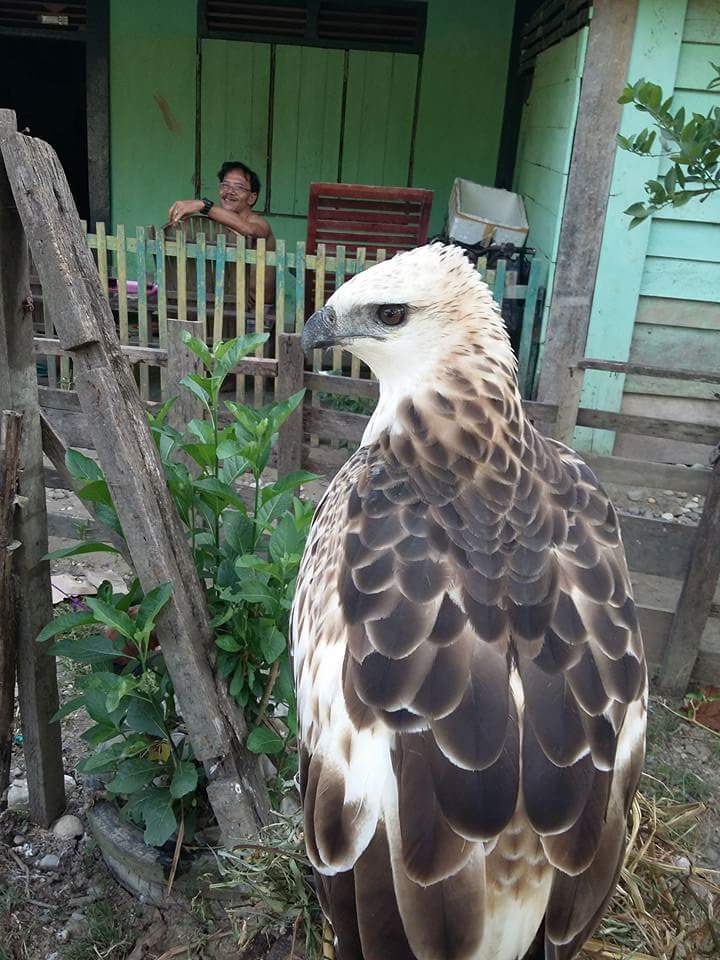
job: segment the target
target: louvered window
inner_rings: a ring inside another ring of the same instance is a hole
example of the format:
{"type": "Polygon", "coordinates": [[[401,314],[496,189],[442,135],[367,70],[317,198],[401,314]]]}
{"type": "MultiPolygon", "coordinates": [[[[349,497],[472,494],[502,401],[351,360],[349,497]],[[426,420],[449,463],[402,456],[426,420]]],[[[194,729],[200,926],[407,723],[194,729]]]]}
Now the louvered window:
{"type": "Polygon", "coordinates": [[[44,0],[0,0],[0,28],[7,28],[17,30],[40,30],[48,32],[72,32],[85,29],[87,18],[87,3],[83,0],[72,0],[72,2],[47,2],[44,0]]]}
{"type": "Polygon", "coordinates": [[[201,0],[201,33],[205,37],[308,45],[349,49],[369,49],[416,53],[422,51],[425,32],[426,2],[381,2],[377,0],[263,0],[201,0]]]}
{"type": "Polygon", "coordinates": [[[546,0],[529,19],[523,29],[521,49],[520,72],[524,73],[532,69],[538,55],[556,43],[578,31],[589,22],[592,4],[592,0],[546,0]]]}

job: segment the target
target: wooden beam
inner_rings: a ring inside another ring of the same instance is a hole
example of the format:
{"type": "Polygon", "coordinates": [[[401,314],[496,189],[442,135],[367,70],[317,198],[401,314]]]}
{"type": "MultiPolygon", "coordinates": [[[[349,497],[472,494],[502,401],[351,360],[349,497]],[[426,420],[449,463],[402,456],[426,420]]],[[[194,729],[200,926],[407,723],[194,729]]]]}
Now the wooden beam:
{"type": "Polygon", "coordinates": [[[674,696],[681,696],[685,693],[698,655],[703,630],[710,613],[714,595],[720,575],[720,453],[719,449],[710,483],[679,600],[675,613],[665,654],[660,682],[662,690],[674,696]]]}
{"type": "Polygon", "coordinates": [[[671,379],[687,381],[697,381],[707,383],[720,384],[720,374],[694,370],[662,368],[644,364],[597,359],[584,358],[580,360],[577,365],[580,369],[653,377],[663,379],[671,379]]]}
{"type": "MultiPolygon", "coordinates": [[[[604,229],[602,233],[591,318],[584,350],[589,356],[621,361],[629,360],[652,225],[652,217],[631,231],[624,209],[644,197],[644,183],[659,174],[662,150],[654,151],[655,157],[640,158],[617,148],[615,157],[604,229]]],[[[633,83],[642,77],[652,79],[673,91],[682,44],[688,0],[643,0],[638,9],[633,48],[628,69],[617,79],[621,83],[626,79],[633,83]]],[[[621,409],[626,375],[597,371],[586,376],[582,406],[617,411],[621,409]]],[[[597,454],[609,454],[614,450],[615,435],[611,432],[582,430],[582,443],[597,454]]],[[[647,116],[631,106],[623,108],[620,131],[624,136],[634,135],[647,126],[647,116]]]]}
{"type": "MultiPolygon", "coordinates": [[[[23,415],[20,493],[24,499],[16,517],[15,538],[22,543],[12,557],[16,582],[17,671],[31,818],[46,827],[60,814],[65,804],[60,724],[50,722],[59,704],[55,660],[46,655],[46,646],[35,643],[39,633],[53,618],[49,563],[40,559],[48,552],[46,511],[36,366],[34,357],[28,250],[22,224],[16,210],[5,165],[0,161],[0,408],[14,410],[23,415]]],[[[3,149],[12,138],[25,139],[17,131],[13,111],[0,110],[0,145],[3,149]]]]}
{"type": "Polygon", "coordinates": [[[12,556],[17,544],[14,538],[14,517],[20,470],[20,444],[22,428],[22,414],[7,410],[2,412],[2,421],[0,425],[0,796],[4,793],[10,782],[14,712],[17,643],[15,615],[14,588],[12,574],[12,556]]]}
{"type": "Polygon", "coordinates": [[[88,183],[91,227],[98,222],[111,223],[110,192],[110,149],[109,66],[109,0],[88,0],[86,38],[86,105],[88,160],[88,183]]]}
{"type": "Polygon", "coordinates": [[[560,234],[559,248],[538,387],[538,401],[559,405],[569,378],[569,370],[583,354],[587,336],[616,148],[616,134],[619,126],[622,108],[617,102],[626,80],[632,45],[638,0],[596,0],[590,25],[578,114],[560,234]]]}
{"type": "Polygon", "coordinates": [[[257,759],[243,747],[247,731],[244,715],[229,696],[226,683],[214,671],[214,640],[205,595],[183,527],[166,484],[162,467],[129,365],[120,348],[115,322],[77,216],[65,175],[54,151],[47,143],[15,134],[2,140],[2,153],[47,301],[51,303],[61,345],[72,353],[78,397],[113,498],[139,580],[146,591],[169,581],[175,588],[156,628],[196,757],[206,765],[208,794],[226,843],[255,832],[266,820],[270,809],[267,792],[257,759]]]}
{"type": "MultiPolygon", "coordinates": [[[[303,389],[304,359],[300,335],[281,333],[278,338],[278,365],[279,373],[276,397],[277,401],[284,400],[303,389]]],[[[278,475],[282,476],[301,469],[303,429],[303,407],[301,403],[280,428],[278,439],[278,475]]]]}

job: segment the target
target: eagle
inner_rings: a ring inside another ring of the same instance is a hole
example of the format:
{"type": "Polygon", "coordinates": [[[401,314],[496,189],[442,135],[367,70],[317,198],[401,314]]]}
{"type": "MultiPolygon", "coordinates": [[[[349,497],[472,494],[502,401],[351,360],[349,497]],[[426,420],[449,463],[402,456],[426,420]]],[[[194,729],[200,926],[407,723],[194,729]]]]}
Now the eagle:
{"type": "Polygon", "coordinates": [[[291,641],[298,710],[299,773],[305,841],[321,906],[333,928],[337,960],[571,960],[596,927],[613,893],[625,855],[627,817],[644,761],[648,674],[616,510],[591,470],[574,451],[537,431],[523,409],[509,337],[488,287],[459,248],[435,243],[399,254],[351,278],[308,320],[302,335],[304,350],[341,346],[368,364],[379,380],[379,401],[357,450],[336,474],[318,505],[300,568],[291,617],[291,641]]]}

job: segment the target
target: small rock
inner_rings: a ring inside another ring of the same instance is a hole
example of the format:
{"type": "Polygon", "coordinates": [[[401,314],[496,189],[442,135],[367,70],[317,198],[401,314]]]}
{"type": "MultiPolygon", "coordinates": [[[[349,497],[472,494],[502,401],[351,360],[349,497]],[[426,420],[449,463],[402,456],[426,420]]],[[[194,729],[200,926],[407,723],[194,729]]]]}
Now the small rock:
{"type": "Polygon", "coordinates": [[[29,792],[26,780],[15,780],[9,788],[7,796],[7,806],[9,810],[17,810],[26,809],[29,805],[29,792]]]}
{"type": "Polygon", "coordinates": [[[671,490],[662,490],[663,494],[667,496],[675,496],[675,491],[671,490]]]}
{"type": "Polygon", "coordinates": [[[661,515],[661,519],[662,519],[666,521],[671,521],[674,519],[674,515],[670,512],[666,512],[661,515]]]}
{"type": "Polygon", "coordinates": [[[642,490],[632,489],[634,490],[628,490],[626,494],[627,498],[632,501],[635,502],[639,501],[643,499],[643,494],[642,490]]]}
{"type": "Polygon", "coordinates": [[[45,959],[46,960],[60,960],[60,955],[57,951],[53,951],[53,952],[47,955],[45,959]]]}
{"type": "Polygon", "coordinates": [[[647,500],[648,503],[657,503],[656,498],[652,497],[648,497],[647,500]]]}
{"type": "Polygon", "coordinates": [[[70,775],[64,774],[64,783],[66,796],[70,796],[75,792],[77,788],[77,783],[70,775]]]}
{"type": "Polygon", "coordinates": [[[38,866],[40,869],[47,870],[58,870],[60,866],[60,858],[54,854],[47,854],[39,861],[38,866]]]}
{"type": "Polygon", "coordinates": [[[70,918],[66,924],[65,929],[70,937],[76,936],[84,933],[87,925],[86,919],[82,913],[78,912],[73,912],[70,918]]]}
{"type": "Polygon", "coordinates": [[[25,838],[21,835],[15,835],[13,838],[13,846],[22,846],[25,842],[25,838]]]}
{"type": "Polygon", "coordinates": [[[295,816],[300,810],[300,804],[291,796],[285,796],[281,802],[280,809],[280,813],[285,816],[290,817],[295,816]]]}
{"type": "Polygon", "coordinates": [[[693,496],[692,499],[693,502],[698,503],[700,502],[700,500],[699,496],[693,496]]]}
{"type": "Polygon", "coordinates": [[[52,831],[54,835],[63,839],[70,839],[83,836],[84,832],[84,828],[80,819],[76,816],[68,814],[60,817],[53,827],[52,831]]]}
{"type": "Polygon", "coordinates": [[[57,940],[63,943],[67,942],[70,936],[68,929],[61,929],[56,933],[57,940]]]}

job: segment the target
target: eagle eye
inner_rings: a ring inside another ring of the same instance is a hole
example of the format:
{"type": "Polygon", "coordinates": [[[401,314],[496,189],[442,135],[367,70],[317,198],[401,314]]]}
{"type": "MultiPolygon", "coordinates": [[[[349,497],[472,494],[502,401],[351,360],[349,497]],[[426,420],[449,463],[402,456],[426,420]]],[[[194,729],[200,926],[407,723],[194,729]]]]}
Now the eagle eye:
{"type": "Polygon", "coordinates": [[[378,318],[383,325],[392,326],[396,326],[402,323],[406,317],[406,307],[403,305],[385,304],[378,307],[378,318]]]}

